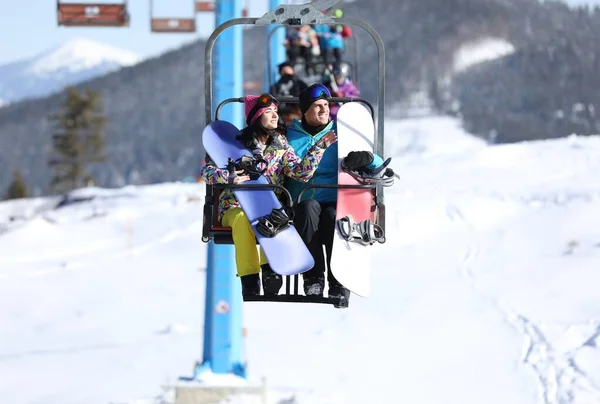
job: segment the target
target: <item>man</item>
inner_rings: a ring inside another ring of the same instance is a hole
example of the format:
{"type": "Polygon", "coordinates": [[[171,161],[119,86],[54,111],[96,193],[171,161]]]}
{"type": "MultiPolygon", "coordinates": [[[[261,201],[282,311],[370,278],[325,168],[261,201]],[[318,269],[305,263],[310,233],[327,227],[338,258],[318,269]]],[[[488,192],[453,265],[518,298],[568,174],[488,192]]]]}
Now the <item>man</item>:
{"type": "MultiPolygon", "coordinates": [[[[315,266],[303,274],[304,288],[305,295],[323,296],[326,274],[329,285],[328,296],[340,299],[340,304],[334,307],[341,308],[348,308],[350,292],[334,278],[330,268],[336,218],[337,188],[309,188],[303,194],[301,201],[295,208],[295,226],[315,260],[315,266]],[[322,245],[326,246],[327,261],[326,265],[322,245]]],[[[300,93],[299,98],[302,120],[294,120],[287,133],[288,141],[298,157],[303,159],[310,147],[333,132],[337,141],[337,127],[335,121],[329,119],[329,102],[331,94],[327,87],[320,83],[315,83],[300,93]]],[[[327,148],[312,178],[308,184],[286,179],[286,186],[295,202],[300,193],[307,185],[338,185],[338,147],[337,142],[327,148]]],[[[368,151],[354,151],[344,157],[342,164],[346,169],[378,175],[385,170],[391,159],[384,160],[380,157],[368,151]]]]}
{"type": "MultiPolygon", "coordinates": [[[[295,207],[295,224],[297,229],[314,258],[316,266],[303,274],[305,295],[322,296],[324,292],[326,273],[329,284],[328,296],[338,298],[342,301],[339,307],[348,307],[349,291],[335,279],[330,269],[331,256],[335,226],[337,194],[337,188],[310,188],[302,195],[302,201],[295,207]],[[325,245],[327,260],[326,266],[322,245],[325,245]]],[[[330,132],[337,133],[336,122],[329,119],[329,101],[331,94],[323,84],[317,83],[312,85],[300,93],[299,98],[302,116],[301,120],[294,120],[288,130],[288,141],[298,156],[302,159],[309,148],[330,132]]],[[[318,167],[308,184],[337,185],[338,165],[338,147],[336,142],[326,150],[318,167]]],[[[286,185],[295,201],[306,184],[288,179],[286,185]]]]}
{"type": "MultiPolygon", "coordinates": [[[[293,66],[288,61],[282,63],[278,66],[280,78],[270,89],[270,93],[277,98],[282,97],[298,97],[301,91],[307,88],[307,84],[296,76],[293,66]]],[[[293,119],[300,119],[301,115],[300,110],[295,104],[289,104],[279,103],[279,113],[288,127],[290,125],[293,119]]]]}
{"type": "Polygon", "coordinates": [[[271,88],[270,92],[274,97],[289,96],[298,97],[301,91],[307,88],[307,84],[296,76],[294,68],[290,62],[286,61],[278,65],[280,79],[271,88]]]}

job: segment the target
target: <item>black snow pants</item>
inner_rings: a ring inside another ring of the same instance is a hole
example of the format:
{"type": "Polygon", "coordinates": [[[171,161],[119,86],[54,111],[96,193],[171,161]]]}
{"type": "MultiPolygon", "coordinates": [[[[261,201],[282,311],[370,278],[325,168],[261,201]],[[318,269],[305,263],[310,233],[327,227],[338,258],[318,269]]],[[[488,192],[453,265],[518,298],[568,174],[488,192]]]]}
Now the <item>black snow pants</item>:
{"type": "Polygon", "coordinates": [[[303,274],[305,290],[311,285],[319,284],[322,291],[324,287],[325,273],[327,267],[327,278],[329,282],[329,291],[333,288],[343,288],[332,274],[330,269],[331,257],[335,228],[336,206],[336,202],[326,203],[320,203],[314,200],[311,199],[300,202],[295,208],[295,226],[300,235],[311,253],[315,261],[315,266],[310,270],[303,274]],[[323,245],[324,243],[327,256],[327,265],[325,262],[325,257],[323,253],[323,245]]]}

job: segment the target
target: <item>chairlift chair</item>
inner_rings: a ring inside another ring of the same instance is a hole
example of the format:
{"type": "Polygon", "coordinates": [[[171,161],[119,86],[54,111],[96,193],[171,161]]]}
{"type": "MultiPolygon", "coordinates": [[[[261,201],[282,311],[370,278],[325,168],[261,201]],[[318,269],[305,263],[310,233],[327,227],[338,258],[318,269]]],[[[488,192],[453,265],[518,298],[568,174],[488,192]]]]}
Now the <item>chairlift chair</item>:
{"type": "MultiPolygon", "coordinates": [[[[195,9],[197,13],[204,12],[213,12],[215,9],[215,0],[196,0],[195,9]]],[[[247,17],[248,15],[248,8],[246,5],[242,10],[242,17],[247,17]]]]}
{"type": "MultiPolygon", "coordinates": [[[[207,126],[213,119],[213,74],[213,49],[219,35],[226,29],[236,25],[266,26],[272,24],[287,26],[297,26],[305,24],[345,24],[361,27],[370,34],[376,45],[378,52],[378,97],[376,109],[366,100],[359,98],[332,98],[332,102],[363,102],[370,110],[375,119],[375,143],[374,152],[383,155],[384,151],[384,127],[385,75],[385,59],[383,41],[377,32],[366,22],[354,18],[333,19],[320,11],[303,4],[301,5],[282,5],[267,13],[262,18],[238,18],[227,21],[216,28],[206,42],[205,51],[205,119],[207,126]]],[[[233,244],[231,228],[221,226],[217,219],[218,197],[223,188],[282,188],[274,184],[259,185],[255,184],[245,184],[233,185],[225,184],[211,185],[207,184],[203,217],[203,226],[202,239],[204,243],[211,240],[216,244],[233,244]]],[[[299,293],[299,275],[285,276],[285,285],[277,296],[246,296],[243,301],[259,301],[301,303],[320,303],[337,305],[341,302],[334,298],[303,295],[299,293]]],[[[385,209],[382,185],[308,185],[304,190],[317,187],[336,188],[372,188],[374,201],[374,221],[385,230],[385,209]]],[[[218,120],[218,115],[222,106],[230,102],[243,102],[243,97],[220,101],[214,113],[214,119],[218,120]]],[[[297,97],[282,97],[278,101],[288,103],[299,102],[297,97]]]]}
{"type": "Polygon", "coordinates": [[[215,0],[210,1],[205,1],[197,0],[195,3],[195,11],[198,12],[211,12],[215,10],[215,0]]]}
{"type": "Polygon", "coordinates": [[[196,26],[195,13],[197,8],[197,4],[193,4],[191,18],[169,17],[164,17],[158,18],[154,16],[154,0],[150,0],[150,20],[151,32],[156,33],[196,33],[196,26]]]}
{"type": "Polygon", "coordinates": [[[127,4],[127,0],[117,3],[69,3],[56,0],[57,12],[57,21],[59,26],[72,27],[128,27],[130,19],[127,4]]]}

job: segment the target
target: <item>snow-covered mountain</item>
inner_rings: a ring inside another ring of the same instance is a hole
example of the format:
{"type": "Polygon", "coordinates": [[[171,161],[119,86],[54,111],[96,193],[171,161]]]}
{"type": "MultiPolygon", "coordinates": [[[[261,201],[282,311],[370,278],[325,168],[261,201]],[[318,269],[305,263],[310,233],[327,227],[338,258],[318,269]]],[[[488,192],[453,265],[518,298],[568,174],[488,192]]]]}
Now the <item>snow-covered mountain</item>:
{"type": "Polygon", "coordinates": [[[42,97],[60,90],[66,86],[78,83],[99,76],[126,66],[131,66],[141,61],[141,57],[134,53],[84,38],[76,38],[30,59],[15,62],[0,66],[0,105],[30,98],[42,97]]]}

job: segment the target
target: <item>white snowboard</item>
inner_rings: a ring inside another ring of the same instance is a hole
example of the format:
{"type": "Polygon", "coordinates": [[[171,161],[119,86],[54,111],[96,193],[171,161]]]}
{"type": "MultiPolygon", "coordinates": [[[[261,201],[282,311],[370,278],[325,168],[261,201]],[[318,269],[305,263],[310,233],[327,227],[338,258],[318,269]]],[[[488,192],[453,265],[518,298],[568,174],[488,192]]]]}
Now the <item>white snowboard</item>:
{"type": "MultiPolygon", "coordinates": [[[[373,151],[375,134],[373,120],[367,108],[358,102],[350,102],[343,105],[339,110],[337,116],[338,156],[338,184],[352,185],[359,184],[353,177],[341,170],[341,163],[343,159],[350,151],[373,151]]],[[[331,260],[331,269],[333,274],[338,281],[353,293],[363,297],[369,297],[371,286],[370,276],[371,270],[371,253],[375,245],[365,246],[347,241],[341,236],[336,227],[331,260]]],[[[374,219],[371,209],[374,204],[373,189],[338,189],[338,196],[336,220],[348,215],[357,223],[369,218],[374,219]]]]}

